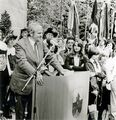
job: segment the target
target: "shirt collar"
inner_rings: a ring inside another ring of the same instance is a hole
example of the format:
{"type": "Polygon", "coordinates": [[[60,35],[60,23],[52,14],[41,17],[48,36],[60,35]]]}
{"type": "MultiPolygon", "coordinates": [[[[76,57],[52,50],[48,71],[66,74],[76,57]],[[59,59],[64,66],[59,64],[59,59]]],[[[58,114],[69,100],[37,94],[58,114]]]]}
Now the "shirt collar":
{"type": "Polygon", "coordinates": [[[33,40],[29,37],[29,41],[31,45],[33,48],[34,50],[34,47],[35,41],[33,40]]]}

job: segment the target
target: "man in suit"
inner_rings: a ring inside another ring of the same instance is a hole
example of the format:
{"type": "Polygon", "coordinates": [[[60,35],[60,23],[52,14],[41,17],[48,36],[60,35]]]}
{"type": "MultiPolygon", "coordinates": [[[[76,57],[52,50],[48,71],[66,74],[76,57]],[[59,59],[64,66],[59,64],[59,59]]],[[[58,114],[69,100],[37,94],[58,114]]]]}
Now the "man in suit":
{"type": "MultiPolygon", "coordinates": [[[[38,70],[36,73],[36,77],[32,80],[30,82],[24,90],[23,92],[21,91],[25,84],[29,78],[37,69],[37,67],[41,62],[44,56],[48,51],[48,49],[43,42],[43,38],[42,40],[43,34],[43,30],[42,26],[38,23],[34,21],[33,21],[29,23],[29,27],[28,27],[30,35],[27,39],[20,39],[16,45],[15,44],[16,54],[16,67],[12,75],[11,81],[10,84],[11,89],[15,92],[16,98],[16,120],[22,120],[24,119],[24,115],[26,104],[27,106],[27,112],[28,112],[26,120],[27,119],[31,119],[32,100],[32,81],[36,80],[39,85],[43,85],[43,81],[41,73],[38,70]]],[[[59,63],[59,62],[54,59],[56,58],[53,58],[52,53],[50,53],[47,58],[48,60],[53,59],[51,64],[54,67],[62,74],[63,74],[63,69],[59,63]]]]}

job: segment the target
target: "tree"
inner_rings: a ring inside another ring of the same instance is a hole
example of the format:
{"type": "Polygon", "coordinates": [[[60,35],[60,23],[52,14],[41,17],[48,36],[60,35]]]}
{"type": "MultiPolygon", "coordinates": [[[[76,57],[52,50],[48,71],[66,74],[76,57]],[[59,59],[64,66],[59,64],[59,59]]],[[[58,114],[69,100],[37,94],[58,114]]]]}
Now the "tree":
{"type": "Polygon", "coordinates": [[[65,0],[59,0],[61,1],[55,0],[32,0],[34,1],[28,0],[28,13],[27,20],[29,21],[34,19],[38,21],[42,24],[44,28],[46,28],[50,26],[52,26],[56,28],[57,28],[58,24],[61,23],[61,22],[63,18],[63,16],[62,16],[67,8],[67,1],[65,0]]]}
{"type": "MultiPolygon", "coordinates": [[[[44,29],[51,26],[57,29],[60,33],[66,34],[67,30],[65,23],[68,21],[66,20],[65,22],[63,15],[65,15],[65,14],[67,10],[67,14],[70,6],[70,5],[70,0],[28,0],[28,13],[27,20],[29,21],[33,19],[38,21],[43,25],[44,29]],[[60,27],[60,31],[59,29],[60,27]],[[63,31],[64,29],[64,33],[63,31]]],[[[79,14],[80,24],[79,28],[80,38],[83,40],[85,40],[86,35],[85,32],[87,27],[90,23],[91,18],[91,14],[94,0],[76,0],[76,3],[79,14]]],[[[97,2],[98,6],[97,18],[99,21],[100,13],[100,9],[102,6],[102,4],[100,4],[104,2],[97,2]]],[[[116,0],[111,0],[111,4],[113,8],[116,8],[116,0]]],[[[63,34],[59,34],[61,35],[63,34]]]]}
{"type": "Polygon", "coordinates": [[[7,12],[6,10],[3,14],[1,14],[0,29],[1,27],[4,31],[3,35],[4,33],[4,37],[7,36],[10,31],[11,27],[11,23],[10,16],[7,12]]]}

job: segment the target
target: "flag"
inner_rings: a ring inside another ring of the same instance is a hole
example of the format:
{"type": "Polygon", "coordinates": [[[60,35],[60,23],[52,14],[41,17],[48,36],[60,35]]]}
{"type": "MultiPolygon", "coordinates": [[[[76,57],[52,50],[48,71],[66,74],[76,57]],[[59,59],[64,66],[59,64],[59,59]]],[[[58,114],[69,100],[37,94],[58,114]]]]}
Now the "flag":
{"type": "Polygon", "coordinates": [[[98,28],[97,15],[97,1],[95,0],[93,6],[93,8],[91,16],[91,23],[89,27],[88,36],[86,37],[91,37],[89,38],[93,40],[93,44],[94,42],[96,46],[98,43],[98,28]]]}
{"type": "Polygon", "coordinates": [[[37,85],[36,96],[36,116],[35,114],[36,118],[35,120],[87,120],[88,104],[89,83],[89,72],[85,71],[86,72],[76,72],[72,74],[63,76],[46,77],[42,78],[44,79],[44,86],[41,86],[37,85]]]}
{"type": "Polygon", "coordinates": [[[68,29],[71,35],[75,37],[78,37],[79,39],[79,26],[80,22],[79,24],[79,18],[78,11],[76,6],[75,1],[71,1],[71,5],[69,10],[68,21],[68,29]]]}
{"type": "Polygon", "coordinates": [[[116,39],[116,12],[114,12],[113,16],[113,20],[112,31],[111,35],[112,33],[112,37],[115,41],[116,43],[115,37],[116,39]]]}
{"type": "Polygon", "coordinates": [[[108,36],[108,7],[107,3],[105,3],[104,14],[105,14],[104,17],[104,27],[103,38],[104,36],[107,40],[108,36]]]}
{"type": "Polygon", "coordinates": [[[98,27],[99,31],[98,36],[100,41],[101,38],[103,38],[103,20],[102,16],[103,14],[103,10],[100,11],[99,26],[98,27]]]}
{"type": "Polygon", "coordinates": [[[95,0],[94,5],[93,3],[93,8],[91,16],[92,22],[95,22],[93,23],[98,24],[96,16],[97,14],[97,1],[95,0]]]}
{"type": "Polygon", "coordinates": [[[108,25],[109,27],[108,23],[109,25],[108,15],[108,8],[107,3],[104,3],[102,10],[100,14],[99,25],[99,39],[103,38],[104,36],[107,40],[108,36],[108,35],[109,31],[108,33],[109,29],[108,25]]]}

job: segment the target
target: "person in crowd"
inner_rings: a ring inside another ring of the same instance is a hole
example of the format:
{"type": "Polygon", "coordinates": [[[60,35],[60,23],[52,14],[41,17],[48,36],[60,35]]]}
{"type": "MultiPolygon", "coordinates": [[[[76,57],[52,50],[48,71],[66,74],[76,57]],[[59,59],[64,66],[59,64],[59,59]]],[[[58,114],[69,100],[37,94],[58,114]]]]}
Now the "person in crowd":
{"type": "Polygon", "coordinates": [[[6,42],[7,46],[7,53],[8,59],[7,63],[9,75],[10,77],[15,67],[15,51],[14,44],[14,40],[16,40],[17,36],[13,35],[9,35],[11,36],[8,36],[5,42],[6,42]]]}
{"type": "Polygon", "coordinates": [[[77,41],[77,42],[82,44],[82,40],[80,39],[78,35],[75,36],[75,41],[77,41]]]}
{"type": "Polygon", "coordinates": [[[85,46],[85,53],[89,59],[91,58],[93,54],[99,54],[99,52],[97,48],[96,41],[96,39],[93,39],[91,35],[92,34],[88,34],[87,39],[87,44],[85,46]]]}
{"type": "Polygon", "coordinates": [[[65,42],[63,38],[59,37],[58,38],[57,40],[58,44],[58,53],[61,53],[59,52],[65,49],[65,42]]]}
{"type": "Polygon", "coordinates": [[[73,52],[67,55],[66,58],[64,68],[67,69],[77,71],[85,71],[86,69],[85,68],[84,57],[83,59],[82,49],[83,47],[81,43],[79,43],[76,41],[73,46],[73,52]]]}
{"type": "Polygon", "coordinates": [[[100,95],[101,93],[101,100],[99,106],[98,120],[107,119],[108,119],[108,117],[110,113],[110,89],[109,91],[106,87],[106,74],[104,66],[105,65],[107,60],[110,59],[109,56],[108,56],[105,54],[101,54],[99,57],[99,62],[101,66],[103,72],[105,76],[105,77],[102,81],[101,89],[100,93],[101,91],[100,95]],[[103,115],[104,113],[104,117],[103,115]]]}
{"type": "Polygon", "coordinates": [[[58,45],[57,58],[61,65],[63,66],[64,65],[64,61],[60,54],[61,51],[65,50],[65,43],[64,39],[63,39],[59,37],[57,40],[58,44],[58,45]]]}
{"type": "MultiPolygon", "coordinates": [[[[15,46],[16,52],[16,66],[12,75],[10,83],[10,87],[15,94],[16,100],[16,120],[23,120],[24,118],[24,114],[26,106],[27,104],[27,118],[25,119],[31,120],[32,104],[32,81],[28,84],[24,90],[22,92],[22,89],[29,78],[32,75],[36,72],[36,75],[35,80],[37,80],[38,85],[42,85],[44,84],[41,73],[38,70],[37,72],[37,68],[40,63],[43,59],[44,55],[48,53],[48,51],[49,51],[47,47],[43,42],[43,38],[42,40],[43,34],[43,29],[41,25],[36,21],[31,21],[28,27],[30,36],[26,39],[23,39],[23,38],[18,41],[15,46]]],[[[48,60],[52,59],[54,60],[50,63],[63,75],[64,74],[64,70],[56,59],[53,59],[53,57],[51,53],[49,53],[49,54],[47,57],[48,60]]]]}
{"type": "Polygon", "coordinates": [[[90,81],[89,97],[89,114],[90,120],[92,119],[96,120],[98,119],[97,115],[98,117],[98,108],[99,104],[98,101],[100,101],[101,97],[98,95],[100,95],[101,87],[102,80],[103,80],[105,76],[103,72],[102,71],[100,64],[98,60],[99,56],[99,53],[94,54],[96,53],[94,53],[91,57],[89,61],[87,61],[86,65],[86,69],[90,71],[91,74],[90,81]]]}
{"type": "MultiPolygon", "coordinates": [[[[59,43],[58,43],[59,38],[58,40],[57,35],[58,35],[57,31],[56,31],[52,28],[48,28],[45,32],[43,36],[43,38],[45,38],[44,42],[49,50],[51,49],[51,53],[53,54],[54,58],[58,60],[61,65],[61,60],[60,62],[61,58],[59,61],[59,57],[60,57],[58,53],[58,49],[60,49],[58,48],[62,45],[59,43]],[[60,44],[60,46],[59,46],[59,44],[60,44]]],[[[49,73],[47,72],[49,71],[52,75],[57,75],[58,73],[58,71],[53,67],[52,66],[50,63],[53,61],[51,59],[50,61],[46,61],[47,68],[48,66],[48,71],[45,72],[49,73]]]]}
{"type": "Polygon", "coordinates": [[[27,28],[23,28],[25,29],[21,29],[21,31],[20,35],[19,40],[23,38],[26,39],[27,39],[28,35],[28,31],[27,28]]]}
{"type": "Polygon", "coordinates": [[[100,38],[97,48],[99,52],[99,53],[103,54],[102,53],[104,54],[105,49],[107,42],[105,38],[101,39],[100,38]]]}
{"type": "Polygon", "coordinates": [[[5,101],[7,90],[7,88],[9,81],[7,65],[7,45],[2,41],[3,39],[3,31],[4,30],[0,29],[0,114],[4,114],[5,106],[5,101]]]}
{"type": "MultiPolygon", "coordinates": [[[[57,40],[52,38],[56,38],[58,34],[55,29],[54,29],[51,27],[49,28],[44,32],[43,37],[45,43],[48,44],[52,45],[51,40],[55,40],[57,40]]],[[[55,41],[55,42],[56,42],[57,41],[55,41]]]]}
{"type": "Polygon", "coordinates": [[[66,43],[65,50],[61,51],[60,54],[64,61],[65,63],[66,57],[69,53],[72,53],[73,49],[74,41],[75,41],[73,37],[68,37],[66,41],[66,43]]]}
{"type": "Polygon", "coordinates": [[[107,60],[105,64],[104,65],[104,69],[106,73],[106,79],[107,77],[106,81],[107,79],[106,83],[107,89],[111,90],[110,97],[111,111],[112,116],[114,120],[116,119],[116,48],[114,51],[114,57],[107,60]]]}
{"type": "Polygon", "coordinates": [[[106,55],[110,57],[112,57],[114,48],[115,47],[115,43],[111,40],[108,40],[106,46],[104,50],[106,55]]]}
{"type": "MultiPolygon", "coordinates": [[[[15,53],[15,48],[13,47],[14,45],[14,40],[16,40],[17,36],[16,36],[12,34],[12,35],[7,36],[5,43],[7,44],[7,65],[9,77],[9,82],[11,77],[11,76],[15,67],[16,62],[15,53]]],[[[11,112],[15,112],[14,108],[15,106],[15,99],[14,92],[9,88],[8,87],[6,98],[5,113],[5,117],[7,118],[11,118],[12,117],[11,112]]]]}
{"type": "MultiPolygon", "coordinates": [[[[57,69],[54,68],[51,64],[52,60],[48,61],[46,61],[46,65],[48,69],[48,71],[53,75],[51,76],[55,76],[59,75],[57,69]]],[[[58,46],[53,46],[51,50],[51,53],[53,53],[54,58],[58,60],[59,61],[57,52],[58,50],[58,46]]],[[[59,63],[60,65],[60,62],[59,63]]]]}

